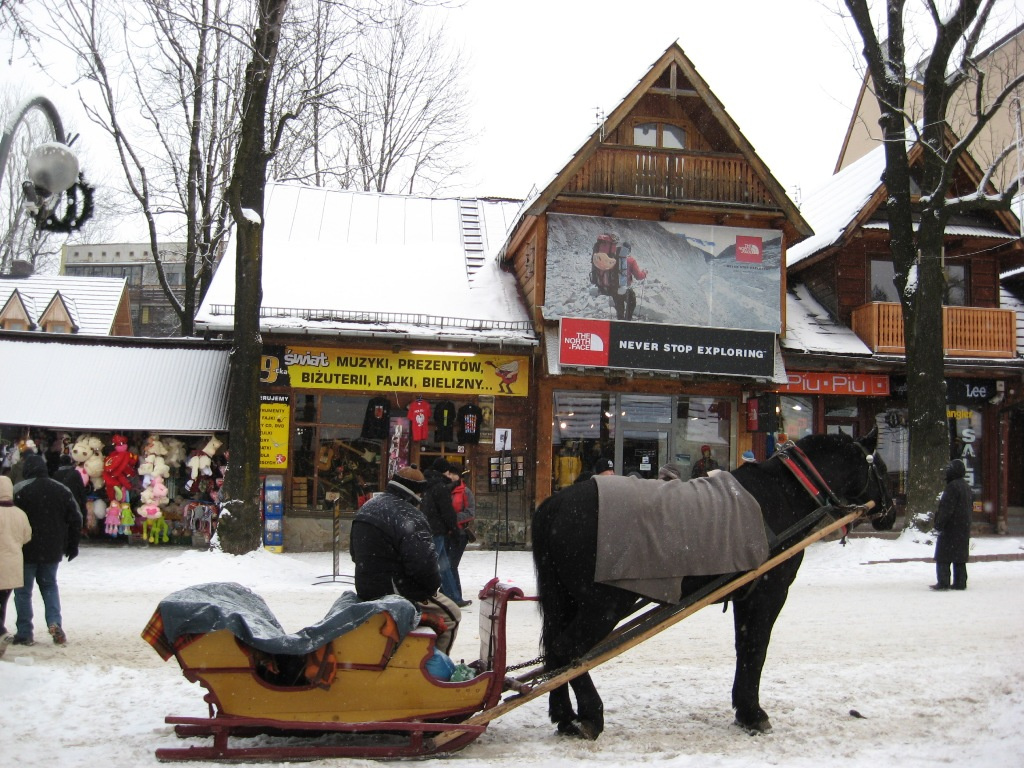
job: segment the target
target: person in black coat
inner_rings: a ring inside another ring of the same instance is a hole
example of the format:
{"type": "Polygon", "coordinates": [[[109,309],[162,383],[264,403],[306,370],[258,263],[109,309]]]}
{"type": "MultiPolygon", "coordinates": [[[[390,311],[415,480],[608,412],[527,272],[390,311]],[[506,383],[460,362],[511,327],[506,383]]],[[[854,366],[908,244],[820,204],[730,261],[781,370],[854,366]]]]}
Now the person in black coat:
{"type": "Polygon", "coordinates": [[[68,639],[62,627],[61,607],[56,573],[64,556],[70,561],[77,557],[82,525],[82,515],[70,489],[49,477],[45,458],[32,454],[24,458],[23,479],[14,488],[14,503],[23,510],[28,518],[32,529],[32,539],[23,547],[24,563],[24,585],[15,589],[15,605],[17,612],[17,630],[13,644],[34,645],[32,600],[33,584],[38,583],[44,606],[46,624],[55,644],[64,645],[68,639]]]}
{"type": "Polygon", "coordinates": [[[353,520],[350,537],[350,554],[354,563],[356,592],[361,600],[375,600],[389,594],[398,594],[416,604],[424,617],[422,621],[438,631],[437,648],[448,654],[454,642],[461,616],[458,606],[439,592],[441,582],[437,558],[429,525],[423,514],[417,507],[426,484],[423,474],[415,468],[407,467],[398,471],[387,484],[385,492],[367,501],[357,512],[353,520]]]}
{"type": "Polygon", "coordinates": [[[937,536],[934,558],[936,562],[937,583],[930,588],[939,591],[951,589],[966,590],[967,574],[966,566],[969,555],[969,548],[973,499],[971,488],[965,479],[966,469],[963,460],[955,459],[948,464],[945,470],[946,487],[940,497],[934,525],[937,536]],[[953,573],[952,585],[950,579],[950,570],[951,564],[953,573]]]}
{"type": "Polygon", "coordinates": [[[76,467],[71,456],[65,454],[60,456],[58,469],[52,475],[53,479],[67,487],[73,495],[81,513],[85,517],[87,510],[88,490],[84,479],[76,467]]]}
{"type": "Polygon", "coordinates": [[[441,579],[441,592],[462,608],[470,604],[464,600],[452,570],[448,549],[448,541],[458,535],[457,516],[451,499],[452,483],[449,479],[449,475],[458,476],[458,469],[443,458],[437,458],[424,473],[426,482],[421,508],[430,526],[435,550],[437,553],[441,579]]]}

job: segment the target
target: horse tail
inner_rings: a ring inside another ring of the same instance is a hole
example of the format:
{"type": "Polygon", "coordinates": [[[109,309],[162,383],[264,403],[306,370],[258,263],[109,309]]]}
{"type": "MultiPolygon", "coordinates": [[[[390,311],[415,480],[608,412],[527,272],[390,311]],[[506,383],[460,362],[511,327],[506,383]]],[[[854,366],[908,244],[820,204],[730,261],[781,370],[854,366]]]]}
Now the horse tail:
{"type": "Polygon", "coordinates": [[[560,494],[555,494],[542,502],[536,510],[533,516],[531,533],[532,537],[532,551],[535,568],[539,608],[542,619],[542,626],[540,644],[542,652],[547,653],[551,647],[551,643],[562,630],[569,619],[568,592],[560,582],[555,556],[556,548],[554,540],[555,521],[560,509],[560,494]]]}

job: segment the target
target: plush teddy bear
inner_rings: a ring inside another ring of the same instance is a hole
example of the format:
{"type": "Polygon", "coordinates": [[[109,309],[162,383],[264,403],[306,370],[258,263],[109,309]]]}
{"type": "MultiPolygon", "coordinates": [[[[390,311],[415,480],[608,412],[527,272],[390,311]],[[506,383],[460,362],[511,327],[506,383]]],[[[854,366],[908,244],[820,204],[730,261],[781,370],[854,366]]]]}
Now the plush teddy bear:
{"type": "Polygon", "coordinates": [[[113,451],[108,455],[104,463],[103,479],[109,501],[120,501],[126,499],[133,478],[136,474],[135,468],[138,457],[128,449],[127,439],[122,434],[115,434],[112,438],[113,451]]]}
{"type": "Polygon", "coordinates": [[[164,457],[166,462],[169,467],[175,469],[181,466],[186,457],[186,447],[184,442],[176,438],[167,438],[162,441],[167,451],[164,457]]]}
{"type": "Polygon", "coordinates": [[[90,434],[81,434],[73,445],[70,452],[76,468],[83,477],[84,484],[96,490],[104,486],[103,474],[104,466],[104,459],[102,454],[103,442],[97,437],[90,434]]]}

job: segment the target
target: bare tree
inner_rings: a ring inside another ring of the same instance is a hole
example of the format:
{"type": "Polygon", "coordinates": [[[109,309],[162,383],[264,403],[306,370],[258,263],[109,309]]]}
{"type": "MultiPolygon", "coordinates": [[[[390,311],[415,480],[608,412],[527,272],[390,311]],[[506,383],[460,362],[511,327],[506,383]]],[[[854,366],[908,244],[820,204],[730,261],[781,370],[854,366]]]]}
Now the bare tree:
{"type": "Polygon", "coordinates": [[[870,0],[844,0],[863,44],[863,53],[879,107],[885,158],[883,180],[886,189],[891,251],[904,320],[910,427],[907,526],[927,528],[937,491],[942,487],[941,468],[949,460],[942,339],[943,333],[942,304],[946,286],[941,263],[945,228],[951,216],[978,211],[1008,210],[1017,188],[1017,181],[1000,191],[990,181],[1014,148],[1008,145],[996,154],[976,189],[966,191],[954,186],[958,165],[988,123],[998,115],[1024,80],[1021,76],[1008,77],[993,94],[975,62],[979,44],[999,0],[959,0],[941,9],[936,0],[922,1],[935,34],[922,66],[914,68],[907,55],[909,37],[907,0],[885,0],[881,19],[873,17],[870,0]],[[951,100],[960,89],[971,96],[974,118],[957,136],[949,129],[948,114],[951,100]],[[912,76],[921,83],[920,116],[908,113],[907,90],[912,76]]]}
{"type": "Polygon", "coordinates": [[[129,191],[143,219],[160,284],[179,321],[181,336],[194,335],[194,316],[207,290],[230,223],[224,194],[237,135],[242,51],[231,31],[234,23],[232,5],[224,0],[141,0],[136,4],[90,0],[65,0],[49,9],[49,21],[42,32],[76,54],[81,78],[93,87],[80,98],[89,118],[110,135],[129,191]],[[160,242],[164,238],[185,242],[183,294],[180,300],[164,274],[160,242]]]}
{"type": "Polygon", "coordinates": [[[262,294],[263,215],[267,168],[289,116],[281,115],[268,143],[267,124],[272,79],[288,0],[256,0],[257,16],[251,40],[251,58],[245,72],[239,143],[234,159],[228,195],[231,212],[236,224],[235,320],[230,370],[232,389],[229,411],[231,450],[222,499],[223,513],[217,533],[222,549],[231,554],[242,554],[259,548],[261,539],[259,500],[259,419],[253,416],[259,412],[259,364],[262,347],[260,328],[262,294]]]}
{"type": "Polygon", "coordinates": [[[366,30],[357,47],[356,61],[343,106],[345,132],[352,160],[356,163],[359,187],[366,191],[436,191],[463,169],[457,154],[468,138],[467,105],[460,80],[464,66],[460,52],[451,52],[445,41],[444,28],[424,25],[420,6],[402,3],[392,6],[390,20],[366,30]]]}

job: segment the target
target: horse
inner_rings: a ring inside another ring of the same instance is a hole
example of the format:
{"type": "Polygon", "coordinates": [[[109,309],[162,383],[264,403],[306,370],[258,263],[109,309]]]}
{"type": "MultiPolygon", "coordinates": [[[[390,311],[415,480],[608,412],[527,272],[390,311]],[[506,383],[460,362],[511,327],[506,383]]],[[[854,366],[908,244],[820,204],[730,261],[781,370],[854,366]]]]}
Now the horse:
{"type": "MultiPolygon", "coordinates": [[[[572,664],[605,638],[619,622],[645,603],[645,598],[622,588],[595,582],[598,520],[598,485],[593,479],[562,489],[541,503],[532,517],[533,554],[542,622],[543,672],[551,672],[572,664]]],[[[783,606],[802,560],[802,551],[725,598],[733,603],[736,656],[732,701],[736,724],[753,733],[771,731],[771,723],[759,700],[760,679],[773,626],[783,606]]],[[[875,430],[858,442],[846,434],[808,435],[794,445],[811,462],[826,484],[827,498],[841,504],[875,503],[877,511],[871,519],[877,530],[892,528],[896,512],[885,482],[887,468],[876,452],[877,436],[875,430]]],[[[772,543],[772,554],[797,542],[810,532],[792,533],[792,525],[824,506],[787,466],[790,454],[784,449],[762,463],[745,463],[732,471],[733,476],[759,503],[767,533],[789,537],[772,543]]],[[[603,703],[588,672],[553,690],[549,696],[549,715],[559,734],[593,740],[604,730],[603,703]],[[573,710],[568,686],[575,692],[578,713],[573,710]]],[[[682,579],[684,598],[716,578],[688,576],[682,579]]]]}

